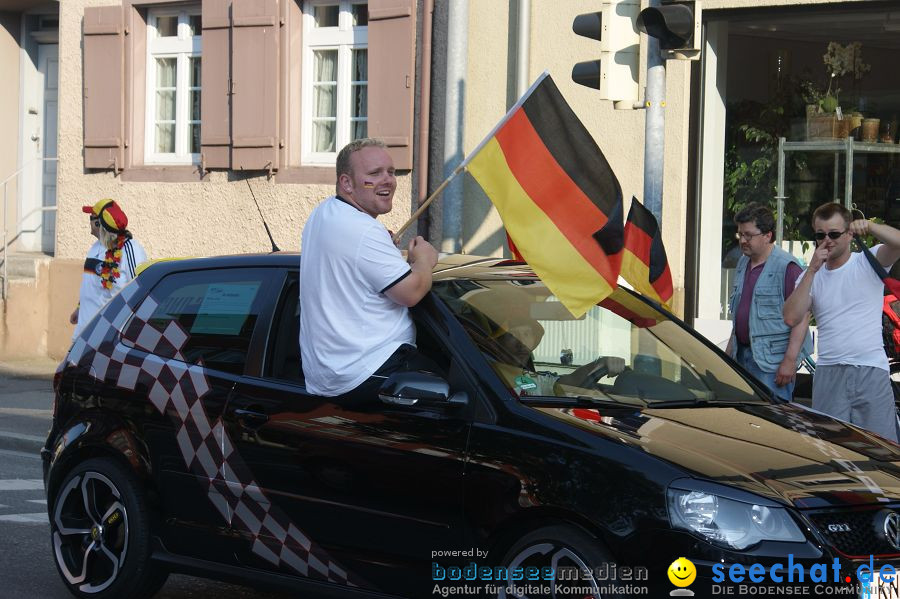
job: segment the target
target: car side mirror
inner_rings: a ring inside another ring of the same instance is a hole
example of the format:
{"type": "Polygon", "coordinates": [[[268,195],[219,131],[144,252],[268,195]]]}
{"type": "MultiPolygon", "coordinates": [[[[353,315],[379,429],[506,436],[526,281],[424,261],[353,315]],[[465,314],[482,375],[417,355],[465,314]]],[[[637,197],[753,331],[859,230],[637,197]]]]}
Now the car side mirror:
{"type": "Polygon", "coordinates": [[[425,372],[411,371],[404,371],[391,374],[382,385],[379,391],[379,397],[382,402],[390,405],[411,406],[416,405],[442,407],[457,407],[468,404],[468,396],[463,392],[457,392],[451,396],[449,383],[439,376],[425,372]]]}

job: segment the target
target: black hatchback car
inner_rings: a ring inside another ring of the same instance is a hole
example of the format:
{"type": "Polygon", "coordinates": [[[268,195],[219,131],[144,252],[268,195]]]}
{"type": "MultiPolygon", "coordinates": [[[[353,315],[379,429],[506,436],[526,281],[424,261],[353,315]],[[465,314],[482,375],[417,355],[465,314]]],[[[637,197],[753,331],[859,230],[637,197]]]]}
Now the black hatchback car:
{"type": "Polygon", "coordinates": [[[298,349],[298,253],[170,261],[152,265],[103,308],[75,341],[55,377],[54,422],[42,454],[54,561],[66,585],[78,597],[150,597],[173,571],[297,590],[305,596],[387,597],[486,596],[503,598],[661,596],[671,591],[744,595],[736,584],[781,585],[773,565],[791,563],[806,568],[825,563],[834,588],[848,581],[859,565],[900,562],[900,447],[856,427],[794,404],[779,403],[724,354],[652,302],[621,288],[579,320],[572,317],[525,264],[450,255],[438,263],[432,292],[413,309],[419,349],[434,362],[433,372],[394,373],[373,396],[317,397],[305,391],[298,349]],[[672,562],[684,556],[696,570],[696,580],[682,578],[672,562]],[[772,575],[753,581],[739,575],[757,564],[772,575]]]}

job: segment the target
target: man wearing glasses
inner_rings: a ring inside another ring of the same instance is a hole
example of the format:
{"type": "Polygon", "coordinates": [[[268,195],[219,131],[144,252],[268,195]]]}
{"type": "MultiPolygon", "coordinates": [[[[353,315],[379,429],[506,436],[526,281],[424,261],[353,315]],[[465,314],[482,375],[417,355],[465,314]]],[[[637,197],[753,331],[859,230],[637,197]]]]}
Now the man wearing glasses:
{"type": "Polygon", "coordinates": [[[774,216],[769,208],[757,203],[751,203],[735,215],[734,220],[738,227],[737,238],[743,255],[739,259],[730,304],[733,321],[733,331],[726,351],[770,389],[775,396],[785,401],[791,402],[799,360],[812,353],[812,342],[808,328],[808,318],[802,319],[790,327],[783,320],[782,309],[802,271],[797,258],[774,245],[774,216]]]}
{"type": "Polygon", "coordinates": [[[787,324],[797,323],[806,318],[811,310],[816,319],[819,335],[817,366],[813,381],[813,408],[870,430],[892,441],[897,441],[896,415],[889,375],[888,361],[882,342],[883,283],[862,254],[851,252],[850,245],[853,236],[871,234],[884,243],[873,246],[872,252],[880,263],[888,269],[900,256],[900,231],[887,225],[873,223],[863,219],[851,221],[851,211],[837,203],[828,203],[816,208],[812,218],[817,248],[806,270],[798,281],[795,291],[784,304],[784,319],[787,324]]]}

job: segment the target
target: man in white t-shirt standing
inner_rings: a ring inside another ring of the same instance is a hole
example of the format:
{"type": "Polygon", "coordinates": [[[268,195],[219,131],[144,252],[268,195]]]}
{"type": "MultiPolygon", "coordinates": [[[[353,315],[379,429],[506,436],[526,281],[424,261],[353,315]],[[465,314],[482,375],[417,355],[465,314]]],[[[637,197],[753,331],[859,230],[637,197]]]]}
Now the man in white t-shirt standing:
{"type": "Polygon", "coordinates": [[[806,271],[800,276],[794,291],[786,301],[783,310],[786,324],[794,326],[811,310],[816,319],[819,337],[817,364],[813,382],[813,408],[875,432],[897,443],[896,414],[890,380],[887,357],[882,342],[883,283],[862,254],[852,252],[850,246],[853,236],[871,234],[884,243],[873,247],[872,251],[879,263],[888,268],[900,257],[900,231],[885,224],[878,224],[865,220],[851,220],[851,212],[837,203],[827,203],[816,209],[812,219],[817,247],[806,271]]]}
{"type": "Polygon", "coordinates": [[[419,235],[410,241],[406,261],[394,243],[389,232],[376,217],[390,212],[396,187],[395,168],[383,142],[373,139],[361,139],[350,143],[339,152],[336,163],[336,193],[316,207],[303,229],[300,281],[300,348],[303,372],[307,390],[316,395],[337,396],[352,391],[374,375],[386,375],[409,366],[415,351],[415,328],[407,308],[417,304],[432,288],[432,272],[438,257],[436,249],[419,235]]]}

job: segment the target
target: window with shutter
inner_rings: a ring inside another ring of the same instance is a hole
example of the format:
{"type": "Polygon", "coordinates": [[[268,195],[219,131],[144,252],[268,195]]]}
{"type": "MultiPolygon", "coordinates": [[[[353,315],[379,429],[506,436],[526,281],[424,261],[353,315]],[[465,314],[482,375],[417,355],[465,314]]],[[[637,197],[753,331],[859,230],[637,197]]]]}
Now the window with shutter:
{"type": "Polygon", "coordinates": [[[369,74],[368,131],[370,136],[380,138],[387,144],[396,168],[400,170],[412,169],[412,135],[413,129],[416,33],[414,0],[369,0],[368,44],[369,74]]]}
{"type": "Polygon", "coordinates": [[[303,122],[302,149],[303,163],[311,165],[334,165],[338,151],[352,140],[368,137],[369,78],[368,73],[368,3],[348,0],[316,0],[304,4],[303,32],[302,105],[303,122]]]}
{"type": "Polygon", "coordinates": [[[83,26],[84,42],[83,55],[84,165],[86,169],[113,169],[117,171],[123,169],[124,109],[124,15],[122,5],[85,8],[83,26]]]}
{"type": "Polygon", "coordinates": [[[156,8],[149,11],[147,22],[147,61],[145,133],[145,163],[150,164],[191,164],[200,162],[201,124],[201,41],[202,21],[200,6],[170,8],[156,8]]]}

